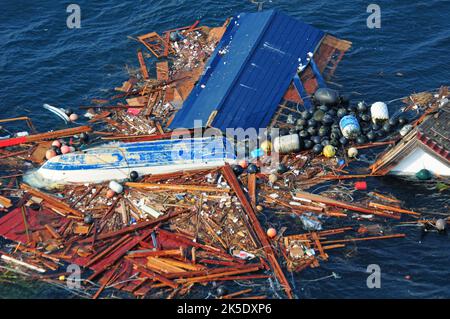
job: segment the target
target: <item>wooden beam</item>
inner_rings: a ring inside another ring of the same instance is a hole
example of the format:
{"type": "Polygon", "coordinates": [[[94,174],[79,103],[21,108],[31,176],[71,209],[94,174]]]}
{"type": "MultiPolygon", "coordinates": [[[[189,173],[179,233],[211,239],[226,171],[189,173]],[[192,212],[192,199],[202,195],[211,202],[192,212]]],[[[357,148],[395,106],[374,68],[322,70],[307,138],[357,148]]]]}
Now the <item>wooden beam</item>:
{"type": "Polygon", "coordinates": [[[139,49],[137,53],[138,58],[140,66],[141,73],[144,79],[149,79],[149,76],[146,64],[141,50],[139,49]]]}
{"type": "Polygon", "coordinates": [[[230,165],[226,164],[222,169],[222,172],[229,185],[233,190],[240,201],[243,208],[249,218],[254,229],[260,241],[267,256],[270,265],[280,283],[283,287],[288,297],[291,299],[293,298],[292,291],[288,281],[283,272],[278,262],[273,249],[264,231],[257,218],[254,210],[244,193],[230,165]]]}
{"type": "Polygon", "coordinates": [[[165,184],[150,183],[146,183],[126,182],[125,185],[132,188],[144,189],[149,190],[156,189],[176,191],[189,191],[210,192],[214,192],[229,193],[231,189],[224,188],[220,188],[209,186],[187,185],[165,184]]]}

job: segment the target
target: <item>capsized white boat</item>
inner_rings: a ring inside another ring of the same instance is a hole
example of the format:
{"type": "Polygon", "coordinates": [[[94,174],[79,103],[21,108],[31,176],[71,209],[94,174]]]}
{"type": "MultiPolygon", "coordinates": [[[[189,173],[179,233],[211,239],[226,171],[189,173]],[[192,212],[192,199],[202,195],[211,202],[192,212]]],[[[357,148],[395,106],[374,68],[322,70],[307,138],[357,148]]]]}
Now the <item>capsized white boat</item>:
{"type": "Polygon", "coordinates": [[[87,183],[94,182],[101,182],[111,180],[123,180],[128,178],[131,171],[135,171],[141,176],[152,174],[161,174],[179,171],[219,167],[235,161],[234,149],[227,139],[220,137],[205,137],[201,138],[175,139],[142,142],[124,143],[111,143],[77,152],[57,156],[49,160],[40,168],[27,177],[28,180],[33,179],[45,181],[45,184],[87,183]]]}

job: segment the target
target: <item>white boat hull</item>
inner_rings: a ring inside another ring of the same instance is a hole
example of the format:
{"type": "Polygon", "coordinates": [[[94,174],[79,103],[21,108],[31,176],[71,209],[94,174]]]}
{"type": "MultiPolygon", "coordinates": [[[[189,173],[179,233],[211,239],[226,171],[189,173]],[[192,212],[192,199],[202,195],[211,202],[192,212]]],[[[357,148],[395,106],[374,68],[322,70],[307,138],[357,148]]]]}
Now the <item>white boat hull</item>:
{"type": "Polygon", "coordinates": [[[38,170],[34,173],[34,178],[42,179],[51,184],[82,183],[94,183],[112,180],[123,180],[129,177],[131,171],[135,171],[141,176],[152,174],[162,174],[180,171],[215,168],[235,161],[234,153],[225,138],[197,138],[195,139],[167,140],[145,142],[108,144],[100,147],[91,148],[84,151],[60,155],[48,161],[38,170]]]}

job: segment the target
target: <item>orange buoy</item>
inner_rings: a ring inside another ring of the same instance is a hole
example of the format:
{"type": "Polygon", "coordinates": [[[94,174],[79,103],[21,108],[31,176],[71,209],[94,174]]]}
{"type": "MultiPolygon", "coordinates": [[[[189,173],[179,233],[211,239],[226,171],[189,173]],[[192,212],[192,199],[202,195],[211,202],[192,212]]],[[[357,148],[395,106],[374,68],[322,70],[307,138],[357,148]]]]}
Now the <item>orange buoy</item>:
{"type": "Polygon", "coordinates": [[[244,159],[243,159],[239,161],[239,165],[243,168],[246,169],[248,166],[248,162],[244,159]]]}
{"type": "Polygon", "coordinates": [[[272,228],[269,228],[267,231],[267,235],[269,238],[273,238],[276,237],[277,233],[276,229],[272,228]]]}
{"type": "Polygon", "coordinates": [[[115,195],[116,194],[113,190],[109,189],[108,188],[106,195],[107,198],[113,198],[115,195]]]}
{"type": "Polygon", "coordinates": [[[70,121],[74,122],[75,121],[78,119],[78,115],[74,113],[72,113],[69,117],[70,121]]]}
{"type": "Polygon", "coordinates": [[[64,154],[70,153],[70,151],[71,151],[69,146],[65,145],[64,145],[62,146],[61,147],[61,153],[64,154]]]}
{"type": "Polygon", "coordinates": [[[56,152],[52,149],[48,150],[47,149],[45,156],[47,160],[49,160],[54,157],[57,156],[56,152]]]}
{"type": "Polygon", "coordinates": [[[61,144],[59,140],[54,140],[56,141],[53,141],[51,145],[59,148],[60,146],[61,148],[61,144]]]}
{"type": "Polygon", "coordinates": [[[368,228],[364,226],[360,226],[357,231],[359,234],[364,234],[368,232],[368,228]]]}

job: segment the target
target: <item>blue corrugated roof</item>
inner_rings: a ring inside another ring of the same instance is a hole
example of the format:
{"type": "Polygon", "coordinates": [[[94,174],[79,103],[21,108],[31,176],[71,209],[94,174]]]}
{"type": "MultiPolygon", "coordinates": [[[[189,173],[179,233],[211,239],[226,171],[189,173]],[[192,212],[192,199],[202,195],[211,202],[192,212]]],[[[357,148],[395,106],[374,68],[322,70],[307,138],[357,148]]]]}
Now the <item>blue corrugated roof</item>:
{"type": "Polygon", "coordinates": [[[277,11],[272,10],[263,12],[240,14],[231,21],[225,33],[213,54],[209,60],[201,78],[171,123],[170,128],[192,128],[206,125],[212,116],[217,113],[209,125],[220,129],[224,131],[228,128],[263,128],[268,125],[298,68],[299,64],[307,65],[307,53],[315,51],[323,36],[324,32],[302,22],[277,11]],[[194,120],[201,120],[201,125],[194,125],[194,120]]]}

